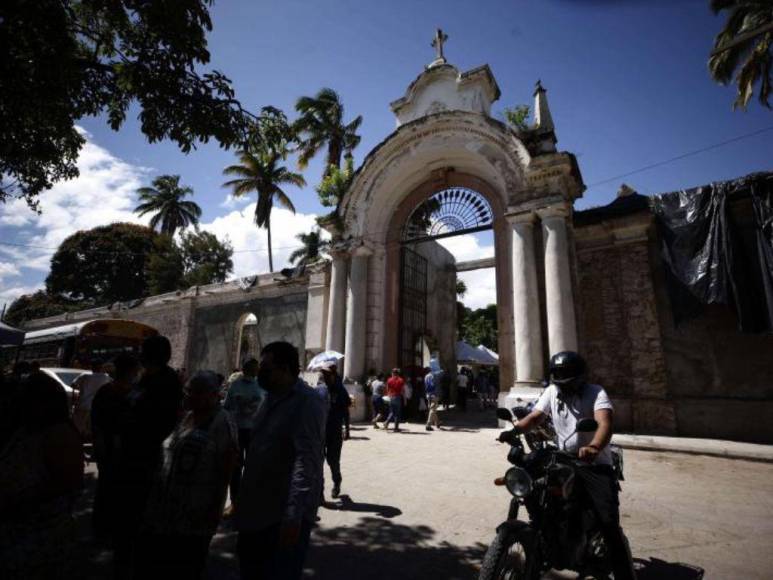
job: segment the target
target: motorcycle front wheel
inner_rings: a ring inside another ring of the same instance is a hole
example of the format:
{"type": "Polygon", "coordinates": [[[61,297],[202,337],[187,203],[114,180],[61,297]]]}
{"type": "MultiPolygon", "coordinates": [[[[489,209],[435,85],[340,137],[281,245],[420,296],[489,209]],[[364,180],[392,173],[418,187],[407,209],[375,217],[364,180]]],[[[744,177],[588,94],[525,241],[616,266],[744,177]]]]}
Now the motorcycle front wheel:
{"type": "Polygon", "coordinates": [[[533,534],[531,530],[523,529],[516,531],[501,528],[498,533],[485,554],[478,580],[537,580],[539,571],[537,563],[534,559],[532,538],[533,534]]]}

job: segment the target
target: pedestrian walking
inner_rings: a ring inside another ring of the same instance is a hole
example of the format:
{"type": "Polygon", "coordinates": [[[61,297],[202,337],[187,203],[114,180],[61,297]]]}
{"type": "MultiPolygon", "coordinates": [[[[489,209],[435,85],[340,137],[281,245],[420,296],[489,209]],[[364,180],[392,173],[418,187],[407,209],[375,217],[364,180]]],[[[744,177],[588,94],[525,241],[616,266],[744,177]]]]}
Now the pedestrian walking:
{"type": "Polygon", "coordinates": [[[228,486],[239,453],[237,427],[231,415],[220,406],[219,395],[221,381],[214,371],[200,371],[192,377],[185,389],[184,405],[186,410],[180,422],[163,444],[163,455],[145,511],[138,548],[136,578],[175,578],[195,579],[200,578],[204,570],[210,543],[222,515],[228,486]]]}
{"type": "Polygon", "coordinates": [[[115,526],[119,521],[119,506],[123,499],[116,491],[118,474],[117,467],[120,462],[121,436],[121,427],[126,419],[129,405],[128,395],[139,378],[140,366],[139,360],[131,354],[121,353],[114,361],[114,380],[103,386],[95,396],[91,408],[91,419],[93,443],[93,454],[97,464],[98,476],[94,501],[93,524],[96,537],[107,542],[111,542],[116,532],[115,526]]]}
{"type": "Polygon", "coordinates": [[[91,365],[91,373],[84,373],[77,377],[73,382],[72,387],[78,394],[74,407],[73,414],[73,421],[76,427],[85,441],[91,441],[91,411],[92,403],[98,391],[106,384],[111,382],[111,378],[104,370],[102,361],[94,359],[91,365]]]}
{"type": "Polygon", "coordinates": [[[328,389],[329,407],[327,417],[325,447],[324,453],[331,472],[333,484],[332,497],[337,499],[340,495],[342,478],[340,463],[343,441],[350,438],[350,417],[349,408],[351,404],[351,399],[337,371],[337,365],[333,362],[329,362],[321,371],[322,378],[328,389]]]}
{"type": "Polygon", "coordinates": [[[83,448],[80,436],[70,419],[66,393],[56,381],[41,372],[32,372],[21,384],[18,409],[19,425],[0,453],[0,560],[0,577],[4,580],[22,580],[72,577],[72,555],[76,548],[77,533],[71,507],[82,486],[84,470],[83,448]]]}
{"type": "Polygon", "coordinates": [[[124,423],[121,427],[121,454],[116,470],[116,493],[123,498],[116,518],[114,543],[115,547],[114,558],[117,578],[132,577],[134,568],[136,544],[143,513],[162,458],[162,444],[174,429],[180,416],[183,392],[178,375],[168,364],[171,357],[171,345],[166,337],[158,335],[145,339],[142,345],[140,360],[144,370],[137,387],[129,393],[129,406],[124,423]]]}
{"type": "Polygon", "coordinates": [[[466,369],[462,368],[457,376],[457,406],[462,411],[466,411],[468,392],[469,379],[465,371],[466,369]]]}
{"type": "Polygon", "coordinates": [[[438,406],[439,402],[437,381],[435,376],[431,371],[426,374],[424,380],[425,392],[428,410],[427,422],[425,427],[427,431],[433,431],[433,424],[438,430],[440,426],[438,414],[438,406]]]}
{"type": "Polygon", "coordinates": [[[394,421],[394,432],[399,431],[399,424],[402,417],[403,401],[405,386],[405,381],[400,375],[400,368],[393,368],[391,377],[388,379],[386,389],[389,402],[390,412],[384,424],[384,429],[387,430],[390,422],[394,421]]]}
{"type": "Polygon", "coordinates": [[[253,424],[261,404],[265,399],[265,390],[260,387],[258,380],[259,363],[254,357],[245,361],[241,373],[229,386],[223,406],[225,410],[229,412],[238,430],[238,460],[235,465],[230,484],[230,497],[231,503],[224,513],[226,517],[231,516],[236,508],[246,455],[251,440],[253,424]]]}
{"type": "Polygon", "coordinates": [[[372,395],[372,402],[374,415],[372,421],[374,428],[379,428],[378,422],[385,420],[387,413],[384,398],[386,392],[385,373],[379,373],[376,378],[371,384],[373,394],[372,395]]]}
{"type": "Polygon", "coordinates": [[[259,383],[267,392],[267,396],[256,417],[239,496],[235,522],[239,533],[237,545],[242,580],[271,579],[293,580],[300,578],[322,492],[323,444],[325,440],[326,410],[323,399],[299,377],[300,368],[298,350],[287,342],[274,342],[263,348],[260,361],[259,383]]]}
{"type": "Polygon", "coordinates": [[[487,408],[491,403],[488,377],[485,371],[480,370],[475,380],[476,388],[480,402],[481,409],[487,408]]]}

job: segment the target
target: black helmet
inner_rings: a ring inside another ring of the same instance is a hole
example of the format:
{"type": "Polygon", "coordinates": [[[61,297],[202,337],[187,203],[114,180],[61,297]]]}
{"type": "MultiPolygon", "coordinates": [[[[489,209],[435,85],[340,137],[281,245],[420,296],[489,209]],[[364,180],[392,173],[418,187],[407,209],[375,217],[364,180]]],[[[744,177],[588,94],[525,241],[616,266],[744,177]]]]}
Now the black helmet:
{"type": "Polygon", "coordinates": [[[568,384],[580,378],[586,372],[586,364],[584,359],[577,353],[573,351],[564,351],[553,355],[550,360],[549,365],[550,380],[558,386],[568,384]]]}

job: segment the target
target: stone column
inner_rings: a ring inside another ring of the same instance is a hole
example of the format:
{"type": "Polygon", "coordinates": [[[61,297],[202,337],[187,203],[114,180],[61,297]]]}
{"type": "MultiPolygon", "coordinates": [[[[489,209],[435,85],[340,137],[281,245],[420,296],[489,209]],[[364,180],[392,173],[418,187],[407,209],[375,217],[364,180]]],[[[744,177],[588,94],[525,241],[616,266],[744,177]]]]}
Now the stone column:
{"type": "Polygon", "coordinates": [[[534,242],[534,231],[535,215],[531,212],[507,217],[512,226],[513,297],[513,308],[515,339],[515,374],[517,386],[538,387],[544,375],[542,356],[542,344],[540,312],[534,242]]]}
{"type": "Polygon", "coordinates": [[[353,251],[349,278],[346,311],[346,325],[344,371],[344,378],[349,382],[356,382],[364,373],[366,349],[367,291],[367,279],[368,259],[371,252],[368,248],[361,246],[353,251]]]}
{"type": "Polygon", "coordinates": [[[325,349],[337,351],[343,353],[345,344],[344,337],[346,319],[347,266],[347,255],[342,252],[332,252],[332,261],[326,333],[325,349]]]}
{"type": "Polygon", "coordinates": [[[573,293],[567,227],[566,221],[570,214],[570,207],[562,205],[536,210],[541,219],[544,242],[545,287],[549,350],[551,355],[566,350],[577,351],[577,335],[573,293]]]}

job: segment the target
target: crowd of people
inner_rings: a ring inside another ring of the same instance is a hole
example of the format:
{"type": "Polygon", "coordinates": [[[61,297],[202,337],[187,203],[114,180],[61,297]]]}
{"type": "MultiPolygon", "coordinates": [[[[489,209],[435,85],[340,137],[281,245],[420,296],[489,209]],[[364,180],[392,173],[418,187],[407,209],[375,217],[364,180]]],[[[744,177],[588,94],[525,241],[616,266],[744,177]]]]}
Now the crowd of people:
{"type": "MultiPolygon", "coordinates": [[[[227,378],[212,371],[201,371],[188,378],[185,371],[170,368],[171,348],[168,338],[158,335],[144,341],[139,357],[123,353],[107,363],[92,360],[89,370],[72,383],[77,396],[70,402],[63,388],[35,365],[19,363],[11,376],[4,376],[0,398],[0,578],[69,578],[70,549],[76,537],[72,515],[74,504],[84,484],[84,443],[91,443],[89,458],[96,463],[98,475],[93,506],[94,538],[112,551],[116,579],[157,577],[200,578],[205,568],[210,543],[222,518],[230,518],[239,535],[237,549],[242,578],[300,578],[313,523],[324,498],[323,461],[327,461],[332,477],[332,499],[341,496],[341,455],[343,444],[350,434],[349,408],[352,402],[333,361],[323,366],[315,388],[301,380],[298,349],[282,341],[265,346],[259,359],[249,358],[227,378]]],[[[406,377],[395,367],[387,380],[381,373],[367,382],[372,394],[374,426],[398,431],[407,414],[426,419],[426,430],[439,429],[438,406],[449,403],[453,377],[439,370],[406,377]]],[[[457,399],[464,401],[469,369],[456,377],[457,399]]],[[[483,382],[475,382],[480,397],[484,397],[483,382]]]]}

